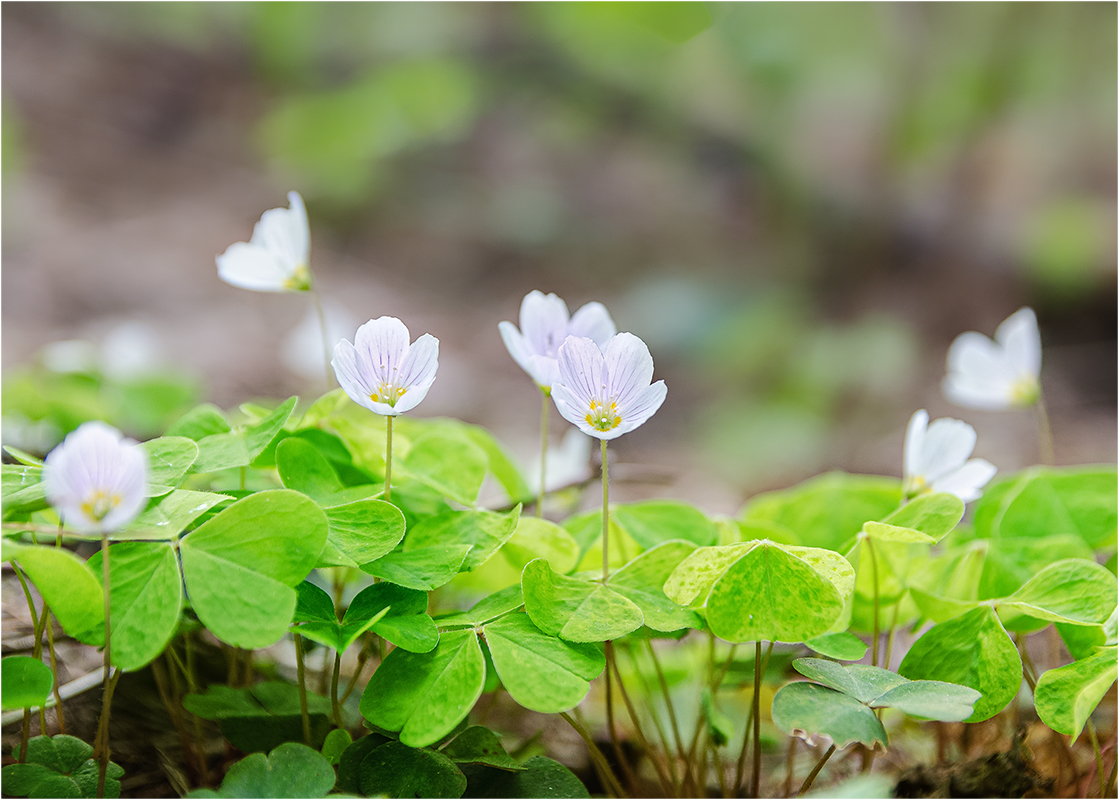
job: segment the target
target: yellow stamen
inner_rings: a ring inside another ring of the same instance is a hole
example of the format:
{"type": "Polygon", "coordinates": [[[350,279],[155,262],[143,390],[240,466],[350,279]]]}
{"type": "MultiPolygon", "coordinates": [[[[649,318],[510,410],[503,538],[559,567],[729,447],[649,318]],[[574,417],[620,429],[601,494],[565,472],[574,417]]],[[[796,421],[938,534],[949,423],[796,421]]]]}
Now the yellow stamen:
{"type": "Polygon", "coordinates": [[[369,396],[373,402],[382,402],[392,406],[406,393],[407,389],[403,387],[395,387],[390,384],[383,384],[369,396]]]}
{"type": "Polygon", "coordinates": [[[96,521],[100,521],[112,511],[120,503],[122,498],[119,494],[109,494],[102,490],[98,489],[92,492],[81,506],[83,513],[88,517],[96,521]]]}
{"type": "Polygon", "coordinates": [[[622,418],[618,413],[616,403],[611,401],[608,405],[592,400],[590,404],[590,411],[585,418],[589,426],[601,431],[607,431],[615,429],[620,425],[622,418]]]}

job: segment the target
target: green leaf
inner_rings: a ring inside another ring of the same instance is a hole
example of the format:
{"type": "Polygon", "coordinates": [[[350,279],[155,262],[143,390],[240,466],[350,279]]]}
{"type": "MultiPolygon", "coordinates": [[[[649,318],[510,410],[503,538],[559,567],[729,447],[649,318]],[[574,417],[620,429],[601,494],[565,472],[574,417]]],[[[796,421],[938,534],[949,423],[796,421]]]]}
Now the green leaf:
{"type": "Polygon", "coordinates": [[[609,577],[609,587],[630,600],[642,611],[645,625],[657,631],[668,632],[688,628],[702,628],[703,620],[698,614],[668,598],[662,588],[669,576],[681,561],[697,549],[691,541],[665,541],[641,554],[609,577]]]}
{"type": "Polygon", "coordinates": [[[423,520],[409,531],[403,546],[405,553],[438,545],[469,545],[469,550],[458,571],[473,571],[483,564],[514,534],[519,520],[521,506],[517,505],[513,510],[505,514],[480,511],[453,511],[423,520]]]}
{"type": "Polygon", "coordinates": [[[806,561],[771,543],[762,542],[741,557],[714,583],[707,604],[707,621],[713,634],[728,641],[779,640],[789,642],[801,642],[827,632],[843,610],[844,601],[835,585],[806,561]]]}
{"type": "Polygon", "coordinates": [[[542,558],[527,564],[522,574],[522,589],[526,610],[533,623],[546,633],[575,642],[598,642],[619,638],[641,627],[644,618],[640,608],[627,598],[605,586],[556,574],[542,558]]]}
{"type": "Polygon", "coordinates": [[[462,430],[472,441],[487,453],[489,470],[502,486],[510,499],[514,502],[532,495],[532,491],[525,482],[519,470],[507,452],[487,429],[475,425],[462,425],[462,430]]]}
{"type": "Polygon", "coordinates": [[[716,528],[701,511],[687,504],[669,500],[653,500],[633,504],[617,506],[611,510],[614,521],[623,529],[645,550],[670,540],[687,540],[699,546],[714,544],[716,528]]]}
{"type": "Polygon", "coordinates": [[[363,716],[375,725],[389,731],[400,731],[400,741],[411,747],[423,747],[438,741],[452,730],[466,715],[480,696],[484,680],[484,662],[477,638],[472,630],[444,632],[437,647],[429,653],[415,654],[399,648],[389,654],[374,674],[361,697],[360,710],[363,716]]]}
{"type": "Polygon", "coordinates": [[[857,741],[870,748],[876,743],[888,747],[887,733],[873,711],[852,697],[817,684],[806,682],[795,682],[782,687],[773,698],[772,717],[774,724],[788,735],[802,738],[810,744],[815,744],[815,735],[828,736],[839,750],[857,741]]]}
{"type": "Polygon", "coordinates": [[[480,764],[504,770],[517,771],[525,768],[509,756],[494,733],[483,726],[470,726],[442,749],[442,753],[456,763],[480,764]]]}
{"type": "Polygon", "coordinates": [[[484,633],[497,673],[512,698],[523,707],[543,713],[556,713],[574,708],[586,696],[590,682],[605,669],[605,659],[599,646],[568,642],[546,634],[534,625],[526,614],[509,614],[485,626],[484,633]]]}
{"type": "Polygon", "coordinates": [[[499,550],[502,555],[515,570],[521,571],[528,562],[542,557],[558,574],[569,574],[579,563],[580,551],[579,545],[567,530],[544,519],[521,516],[513,534],[499,550]]]}
{"type": "Polygon", "coordinates": [[[1049,565],[1008,598],[998,604],[999,610],[1012,609],[1040,619],[1086,625],[1101,625],[1115,609],[1118,600],[1115,577],[1107,570],[1093,561],[1082,559],[1065,559],[1049,565]]]}
{"type": "Polygon", "coordinates": [[[352,603],[343,622],[338,621],[333,602],[326,592],[308,581],[304,581],[296,587],[297,595],[297,604],[293,619],[293,623],[304,623],[293,626],[292,631],[342,653],[367,630],[389,612],[388,603],[376,604],[358,603],[356,609],[352,603]]]}
{"type": "Polygon", "coordinates": [[[0,470],[2,476],[3,506],[3,520],[10,520],[48,507],[41,481],[42,467],[3,464],[0,470]]]}
{"type": "Polygon", "coordinates": [[[334,729],[327,736],[320,751],[331,765],[337,765],[343,752],[352,744],[352,738],[348,730],[340,729],[334,729]]]}
{"type": "Polygon", "coordinates": [[[467,437],[438,432],[421,436],[414,441],[401,463],[404,473],[430,487],[446,497],[468,506],[473,506],[486,473],[489,459],[485,451],[467,437]]]}
{"type": "Polygon", "coordinates": [[[287,742],[276,747],[267,757],[262,753],[255,753],[245,757],[230,768],[217,793],[217,797],[230,798],[258,797],[275,798],[292,798],[325,797],[335,785],[335,772],[327,758],[307,746],[294,742],[287,742]]]}
{"type": "Polygon", "coordinates": [[[425,592],[383,582],[366,587],[354,597],[346,613],[344,623],[351,624],[351,615],[355,622],[376,616],[371,627],[376,633],[396,646],[415,653],[426,653],[438,644],[439,634],[434,622],[426,613],[428,597],[425,592]],[[387,609],[387,613],[380,615],[380,609],[387,609]]]}
{"type": "Polygon", "coordinates": [[[901,498],[901,481],[891,478],[832,472],[811,479],[789,489],[760,495],[750,500],[740,518],[745,522],[760,520],[776,523],[794,532],[803,544],[838,551],[846,541],[859,532],[867,520],[880,520],[898,508],[901,498]]]}
{"type": "Polygon", "coordinates": [[[366,564],[390,553],[403,538],[405,531],[405,520],[403,514],[392,504],[379,499],[367,498],[324,509],[329,527],[327,542],[356,564],[366,564]]]}
{"type": "Polygon", "coordinates": [[[21,465],[41,468],[43,465],[43,460],[25,451],[10,445],[4,445],[2,449],[6,452],[21,465]]]}
{"type": "Polygon", "coordinates": [[[288,437],[278,443],[275,454],[277,471],[284,487],[306,494],[317,503],[324,506],[333,505],[332,499],[345,489],[330,461],[313,445],[300,437],[288,437]]]}
{"type": "Polygon", "coordinates": [[[413,797],[436,798],[460,798],[466,788],[467,781],[464,775],[446,755],[437,751],[410,747],[400,742],[390,742],[373,750],[363,759],[359,768],[359,787],[364,796],[399,798],[413,797]]]}
{"type": "Polygon", "coordinates": [[[168,492],[179,484],[198,456],[199,450],[198,445],[188,438],[182,437],[167,436],[141,443],[139,447],[146,453],[148,460],[148,479],[147,496],[159,496],[168,492]]]}
{"type": "Polygon", "coordinates": [[[4,710],[43,706],[54,685],[54,677],[50,668],[40,660],[25,656],[11,656],[0,659],[0,696],[4,710]]]}
{"type": "MultiPolygon", "coordinates": [[[[188,694],[183,699],[183,706],[194,715],[219,722],[224,736],[236,747],[245,752],[267,752],[285,742],[303,742],[302,722],[298,686],[283,682],[262,682],[251,687],[234,689],[220,684],[214,685],[204,694],[188,694]]],[[[308,692],[307,699],[311,725],[312,742],[320,746],[332,726],[330,720],[331,706],[330,699],[308,692]]]]}
{"type": "Polygon", "coordinates": [[[1034,697],[1037,712],[1042,721],[1055,731],[1072,736],[1073,744],[1079,736],[1090,716],[1119,675],[1119,650],[1113,646],[1100,649],[1093,655],[1065,666],[1047,671],[1039,678],[1034,697]]]}
{"type": "Polygon", "coordinates": [[[199,454],[192,469],[197,472],[212,472],[227,468],[248,466],[262,452],[281,430],[293,411],[298,398],[291,397],[263,419],[238,431],[212,434],[198,440],[199,454]]]}
{"type": "Polygon", "coordinates": [[[101,583],[85,562],[69,551],[61,548],[38,546],[13,546],[9,549],[6,543],[5,556],[16,560],[37,588],[54,615],[68,634],[73,635],[104,624],[103,593],[101,583]]]}
{"type": "Polygon", "coordinates": [[[964,513],[964,503],[956,496],[945,493],[924,494],[911,501],[878,522],[866,522],[863,529],[866,533],[878,540],[919,543],[937,543],[958,524],[964,513]]]}
{"type": "Polygon", "coordinates": [[[516,772],[506,772],[486,769],[478,776],[471,779],[467,794],[471,797],[494,798],[590,798],[587,789],[577,777],[563,765],[545,756],[533,756],[524,762],[523,769],[516,772]]]}
{"type": "Polygon", "coordinates": [[[523,600],[520,583],[503,588],[477,602],[469,611],[452,613],[441,615],[435,620],[440,628],[445,628],[457,626],[464,627],[471,627],[484,624],[515,610],[523,606],[523,600]]]}
{"type": "Polygon", "coordinates": [[[355,795],[360,794],[359,779],[360,764],[369,753],[374,749],[388,743],[393,740],[378,733],[370,733],[361,737],[348,746],[342,754],[338,764],[338,780],[335,788],[339,792],[355,795]]]}
{"type": "Polygon", "coordinates": [[[195,407],[186,413],[168,427],[165,433],[165,437],[184,437],[197,442],[208,436],[224,433],[228,433],[231,429],[222,411],[212,404],[206,403],[195,407]]]}
{"type": "Polygon", "coordinates": [[[910,595],[923,615],[934,622],[940,623],[961,615],[977,607],[979,601],[967,601],[941,597],[916,588],[910,588],[910,595]]]}
{"type": "Polygon", "coordinates": [[[941,680],[975,689],[983,695],[976,704],[974,712],[966,721],[978,722],[989,718],[1003,709],[1016,695],[1022,680],[1022,664],[1017,650],[992,608],[985,606],[973,609],[958,617],[935,625],[914,643],[899,666],[899,673],[912,680],[941,680]]]}
{"type": "Polygon", "coordinates": [[[840,632],[821,635],[808,640],[804,643],[814,651],[830,658],[846,661],[856,661],[861,659],[865,656],[868,646],[857,637],[847,632],[840,632]]]}
{"type": "Polygon", "coordinates": [[[122,533],[116,535],[121,538],[153,540],[173,540],[195,520],[217,505],[233,500],[230,496],[211,492],[201,492],[178,489],[174,489],[149,507],[123,529],[122,533]]]}
{"type": "Polygon", "coordinates": [[[712,586],[735,562],[758,545],[758,540],[736,544],[698,548],[681,562],[669,576],[663,586],[666,596],[679,604],[694,607],[704,607],[712,586]]]}
{"type": "Polygon", "coordinates": [[[394,551],[370,563],[361,565],[362,571],[386,581],[417,590],[430,591],[450,581],[459,571],[472,546],[464,544],[431,546],[406,552],[394,551]]]}
{"type": "Polygon", "coordinates": [[[701,706],[703,710],[703,714],[707,721],[707,730],[713,744],[718,747],[725,747],[734,736],[734,723],[717,706],[714,702],[710,688],[705,686],[701,692],[701,706]]]}
{"type": "Polygon", "coordinates": [[[896,708],[912,716],[928,719],[949,722],[964,721],[973,714],[975,704],[981,696],[979,692],[969,688],[946,682],[921,680],[903,683],[884,693],[871,703],[871,707],[887,707],[896,708]]]}
{"type": "Polygon", "coordinates": [[[972,583],[973,597],[978,600],[1008,597],[1014,593],[1053,561],[1069,558],[1094,559],[1093,550],[1079,537],[1068,533],[1039,538],[1004,538],[979,540],[971,546],[982,548],[983,559],[977,584],[972,583]]]}
{"type": "MultiPolygon", "coordinates": [[[[171,546],[165,543],[125,542],[110,546],[110,620],[113,664],[126,671],[138,670],[161,654],[176,631],[182,607],[182,585],[177,558],[171,546]]],[[[99,646],[104,644],[104,623],[74,635],[81,641],[99,646]]],[[[95,575],[102,574],[102,555],[99,551],[90,558],[88,565],[95,575]]]]}
{"type": "Polygon", "coordinates": [[[1115,466],[1102,465],[1086,467],[1035,467],[1004,479],[988,489],[976,505],[974,524],[977,537],[1037,538],[1059,534],[1075,534],[1096,549],[1114,543],[1117,527],[1117,479],[1115,466]]]}
{"type": "Polygon", "coordinates": [[[867,705],[889,690],[908,681],[903,677],[884,669],[862,665],[843,666],[831,661],[812,658],[803,658],[793,661],[794,668],[804,676],[850,696],[867,705]]]}
{"type": "MultiPolygon", "coordinates": [[[[57,735],[53,737],[38,736],[28,740],[27,763],[6,765],[0,772],[5,796],[44,798],[93,798],[97,796],[98,762],[91,758],[94,749],[76,737],[57,735]]],[[[103,796],[107,798],[119,797],[121,792],[120,779],[125,771],[118,765],[110,761],[107,769],[103,796]]]]}
{"type": "Polygon", "coordinates": [[[184,537],[179,548],[189,601],[201,620],[220,640],[243,648],[258,648],[270,645],[281,638],[292,618],[297,598],[293,587],[313,569],[327,537],[327,517],[307,496],[289,490],[258,492],[235,503],[184,537]]]}

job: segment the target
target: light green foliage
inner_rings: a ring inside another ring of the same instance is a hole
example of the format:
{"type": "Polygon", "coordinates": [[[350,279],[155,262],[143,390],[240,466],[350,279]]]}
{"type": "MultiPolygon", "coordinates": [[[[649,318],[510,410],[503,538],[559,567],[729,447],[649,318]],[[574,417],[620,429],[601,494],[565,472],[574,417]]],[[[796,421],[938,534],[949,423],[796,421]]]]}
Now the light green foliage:
{"type": "Polygon", "coordinates": [[[845,542],[861,530],[866,520],[881,520],[898,508],[901,498],[901,481],[890,478],[832,472],[811,479],[789,489],[760,495],[752,499],[743,510],[740,520],[747,522],[759,520],[778,524],[794,532],[802,544],[839,551],[845,542]]]}
{"type": "MultiPolygon", "coordinates": [[[[601,538],[602,530],[602,518],[601,511],[592,511],[574,515],[564,520],[562,525],[572,536],[580,547],[580,562],[576,569],[588,569],[601,568],[602,558],[601,538]]],[[[640,547],[623,528],[619,526],[611,513],[609,521],[609,561],[611,569],[622,566],[639,551],[640,547]]]]}
{"type": "Polygon", "coordinates": [[[324,797],[335,786],[335,771],[326,757],[305,745],[294,742],[287,742],[278,746],[266,756],[262,753],[253,753],[232,766],[217,791],[201,789],[187,794],[188,798],[237,798],[252,797],[287,798],[324,797]]]}
{"type": "MultiPolygon", "coordinates": [[[[53,737],[39,736],[29,739],[26,763],[11,764],[0,770],[4,794],[13,797],[51,798],[97,798],[99,764],[93,757],[93,748],[78,738],[66,735],[57,735],[53,737]]],[[[103,796],[107,798],[119,798],[121,790],[120,780],[125,770],[111,761],[107,769],[103,796]]]]}
{"type": "Polygon", "coordinates": [[[353,741],[351,735],[348,730],[340,729],[333,729],[327,736],[320,751],[331,765],[337,765],[342,754],[353,741]]]}
{"type": "Polygon", "coordinates": [[[976,599],[984,599],[1006,597],[1014,593],[1049,564],[1057,560],[1073,558],[1084,559],[1094,559],[1093,551],[1080,537],[1072,534],[1058,534],[1037,538],[1001,538],[977,541],[975,545],[982,548],[982,569],[973,587],[977,588],[976,599]]]}
{"type": "Polygon", "coordinates": [[[445,584],[458,573],[473,545],[467,544],[446,544],[414,549],[408,552],[394,551],[374,561],[361,566],[362,571],[386,581],[410,588],[429,591],[445,584]]]}
{"type": "Polygon", "coordinates": [[[68,550],[51,547],[10,545],[5,541],[4,560],[14,559],[24,570],[67,633],[74,635],[104,624],[103,595],[101,583],[85,562],[68,550]]]}
{"type": "Polygon", "coordinates": [[[700,546],[714,544],[716,532],[714,526],[697,508],[681,502],[668,500],[655,500],[617,506],[611,510],[613,519],[642,549],[647,550],[669,540],[686,540],[700,546]]]}
{"type": "Polygon", "coordinates": [[[599,642],[618,638],[639,628],[643,623],[643,614],[638,606],[622,595],[603,585],[556,574],[543,559],[537,559],[526,565],[522,574],[522,589],[526,610],[533,623],[546,633],[574,642],[599,642]]]}
{"type": "Polygon", "coordinates": [[[212,472],[227,468],[248,466],[255,458],[261,454],[286,423],[295,407],[298,397],[291,397],[264,418],[235,431],[216,433],[205,436],[198,440],[199,454],[193,466],[194,472],[212,472]]]}
{"type": "Polygon", "coordinates": [[[401,648],[392,651],[374,674],[361,697],[360,708],[362,715],[372,723],[386,730],[400,732],[400,741],[411,747],[423,747],[437,741],[452,731],[461,722],[480,696],[484,681],[484,662],[477,637],[472,630],[444,632],[436,649],[424,654],[410,653],[401,648]]]}
{"type": "Polygon", "coordinates": [[[43,705],[51,691],[54,681],[53,674],[50,668],[40,660],[26,656],[11,656],[0,659],[0,696],[4,710],[30,707],[43,705]]]}
{"type": "Polygon", "coordinates": [[[494,620],[523,606],[521,587],[519,583],[504,588],[478,601],[469,611],[461,612],[455,612],[438,616],[436,621],[440,628],[445,629],[451,627],[470,627],[483,624],[494,620]]]}
{"type": "Polygon", "coordinates": [[[466,436],[437,432],[433,432],[415,438],[400,465],[403,474],[411,477],[432,488],[440,494],[464,505],[473,506],[488,468],[489,459],[485,451],[466,436]]]}
{"type": "Polygon", "coordinates": [[[461,797],[466,789],[467,779],[447,756],[440,752],[425,748],[410,747],[401,742],[389,742],[376,748],[361,760],[358,775],[359,787],[363,795],[373,797],[400,797],[455,798],[461,797]]]}
{"type": "Polygon", "coordinates": [[[457,571],[471,571],[478,568],[487,560],[513,535],[518,523],[521,508],[519,504],[511,511],[504,514],[480,511],[452,511],[424,520],[410,529],[404,541],[403,549],[405,554],[439,545],[447,546],[460,545],[467,546],[467,553],[457,571]]]}
{"type": "Polygon", "coordinates": [[[1022,664],[1017,650],[992,608],[984,606],[970,610],[962,615],[935,625],[915,642],[900,664],[898,673],[912,680],[941,680],[973,688],[983,695],[976,704],[974,712],[966,721],[975,722],[987,719],[1000,711],[1013,699],[1022,681],[1022,664]]]}
{"type": "Polygon", "coordinates": [[[1119,515],[1116,468],[1111,466],[1057,468],[1035,467],[1005,478],[988,488],[975,507],[974,526],[977,537],[1008,538],[1037,538],[1063,534],[1076,534],[1093,548],[1109,548],[1114,546],[1119,515]]]}
{"type": "Polygon", "coordinates": [[[3,464],[0,470],[2,476],[3,506],[3,520],[26,519],[29,514],[47,507],[44,491],[41,482],[42,467],[37,466],[3,464]]]}
{"type": "MultiPolygon", "coordinates": [[[[249,687],[236,689],[223,685],[213,685],[205,694],[188,694],[183,699],[183,707],[195,716],[219,722],[224,736],[236,747],[245,752],[267,752],[285,742],[301,742],[303,738],[300,703],[298,687],[285,682],[267,681],[249,687]]],[[[308,692],[307,701],[310,718],[312,742],[321,746],[331,726],[329,719],[331,704],[330,699],[308,692]]]]}
{"type": "Polygon", "coordinates": [[[664,583],[679,563],[697,548],[690,541],[666,541],[641,554],[610,576],[609,587],[630,600],[641,609],[646,626],[660,632],[668,632],[688,628],[702,628],[703,620],[697,613],[670,600],[663,591],[664,583]]]}
{"type": "Polygon", "coordinates": [[[814,745],[816,734],[831,737],[837,748],[843,748],[856,741],[869,747],[879,742],[883,747],[889,746],[886,731],[873,712],[855,698],[814,683],[796,682],[783,687],[773,696],[772,717],[774,724],[788,735],[797,736],[814,745]]]}
{"type": "Polygon", "coordinates": [[[148,460],[148,482],[147,495],[153,497],[160,496],[169,492],[180,483],[183,477],[193,464],[199,453],[198,444],[186,437],[167,436],[140,443],[140,448],[146,453],[148,460]]]}
{"type": "Polygon", "coordinates": [[[230,496],[209,492],[202,492],[179,489],[174,489],[150,505],[118,534],[113,538],[173,540],[198,518],[220,504],[232,501],[230,496]]]}
{"type": "Polygon", "coordinates": [[[556,713],[574,708],[586,695],[590,681],[603,672],[605,661],[601,648],[593,644],[569,642],[547,634],[535,626],[527,614],[510,614],[484,626],[483,630],[495,668],[510,696],[523,707],[543,713],[556,713]]]}
{"type": "Polygon", "coordinates": [[[754,541],[737,544],[698,548],[688,556],[677,566],[666,580],[663,586],[665,595],[679,604],[698,608],[705,605],[711,588],[715,582],[730,566],[761,542],[754,541]]]}
{"type": "Polygon", "coordinates": [[[202,622],[224,642],[247,648],[264,647],[277,641],[288,628],[297,600],[293,587],[313,569],[327,537],[327,523],[325,515],[307,496],[288,490],[258,492],[230,506],[186,536],[179,545],[189,601],[202,622]]]}
{"type": "Polygon", "coordinates": [[[351,605],[342,622],[338,620],[332,600],[326,592],[308,581],[304,581],[296,587],[297,603],[293,618],[293,632],[331,648],[342,654],[362,634],[389,612],[389,606],[363,603],[356,609],[351,605]]]}
{"type": "Polygon", "coordinates": [[[867,522],[863,527],[864,532],[877,541],[915,543],[934,543],[939,541],[953,529],[963,517],[964,503],[956,496],[944,493],[936,493],[921,496],[911,501],[878,522],[867,522]]]}
{"type": "Polygon", "coordinates": [[[380,582],[367,587],[355,596],[348,607],[345,620],[349,620],[351,613],[357,620],[376,615],[372,627],[374,632],[397,647],[416,653],[429,652],[438,644],[439,633],[434,622],[426,613],[428,598],[425,592],[415,590],[385,582],[380,582]],[[387,613],[380,615],[380,609],[387,609],[387,613]]]}
{"type": "Polygon", "coordinates": [[[1090,716],[1119,675],[1119,663],[1116,646],[1098,648],[1094,654],[1065,666],[1047,671],[1038,680],[1034,698],[1038,716],[1053,730],[1071,736],[1075,743],[1090,716]]]}
{"type": "Polygon", "coordinates": [[[847,632],[838,632],[826,634],[808,640],[804,643],[814,651],[830,658],[846,661],[856,661],[862,659],[868,648],[859,638],[847,632]]]}
{"type": "Polygon", "coordinates": [[[232,430],[222,411],[212,404],[207,403],[196,406],[188,411],[168,427],[165,433],[165,437],[184,437],[197,442],[209,436],[228,432],[232,430]]]}
{"type": "Polygon", "coordinates": [[[390,503],[375,498],[368,498],[326,508],[325,512],[328,523],[327,543],[320,561],[328,559],[328,549],[334,560],[348,566],[354,566],[374,561],[390,553],[403,538],[405,531],[405,519],[400,510],[390,503]]]}
{"type": "Polygon", "coordinates": [[[500,553],[519,573],[527,563],[537,558],[543,558],[558,574],[567,574],[574,570],[579,560],[579,545],[567,530],[553,523],[539,518],[521,516],[513,534],[500,549],[500,553]]]}
{"type": "Polygon", "coordinates": [[[1117,586],[1113,575],[1093,561],[1084,559],[1065,559],[1049,565],[1012,595],[998,604],[1000,611],[1011,609],[1042,620],[1088,625],[1102,625],[1117,607],[1117,586]]]}
{"type": "MultiPolygon", "coordinates": [[[[182,604],[182,583],[175,553],[170,545],[163,543],[125,542],[112,545],[109,550],[111,608],[110,613],[113,664],[127,671],[136,671],[160,655],[174,634],[179,620],[182,604]]],[[[99,646],[104,644],[104,623],[74,635],[82,642],[99,646]]],[[[102,556],[100,550],[86,562],[95,575],[102,575],[102,556]]]]}

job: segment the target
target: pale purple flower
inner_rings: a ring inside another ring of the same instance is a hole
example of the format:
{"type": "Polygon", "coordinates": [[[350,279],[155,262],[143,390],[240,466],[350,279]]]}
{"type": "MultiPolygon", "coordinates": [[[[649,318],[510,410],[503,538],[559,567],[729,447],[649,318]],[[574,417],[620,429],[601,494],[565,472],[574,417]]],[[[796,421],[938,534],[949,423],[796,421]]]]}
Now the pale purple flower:
{"type": "Polygon", "coordinates": [[[331,363],[340,385],[353,401],[381,415],[395,416],[413,409],[423,400],[435,379],[438,362],[438,339],[426,333],[410,345],[408,328],[398,318],[383,316],[359,326],[353,345],[347,340],[340,341],[335,347],[331,363]]]}
{"type": "Polygon", "coordinates": [[[605,307],[599,302],[588,303],[570,316],[565,302],[553,293],[546,295],[535,289],[523,298],[520,311],[520,331],[509,321],[500,322],[499,329],[504,343],[517,364],[529,374],[543,391],[548,392],[559,377],[558,350],[568,336],[587,337],[600,347],[616,333],[616,327],[605,307]]]}
{"type": "Polygon", "coordinates": [[[59,514],[66,527],[81,533],[107,533],[120,529],[134,519],[146,505],[147,463],[146,453],[132,440],[124,438],[120,431],[100,421],[89,421],[69,434],[62,443],[49,454],[44,462],[42,481],[46,498],[59,514]]]}
{"type": "Polygon", "coordinates": [[[590,436],[604,440],[610,440],[636,429],[657,411],[665,399],[667,388],[662,380],[650,385],[653,373],[653,362],[648,349],[642,340],[630,333],[619,333],[612,337],[601,351],[593,340],[583,337],[568,337],[558,349],[559,380],[552,386],[552,396],[561,415],[590,436]]]}
{"type": "Polygon", "coordinates": [[[309,261],[310,233],[305,207],[299,194],[293,191],[288,193],[290,208],[277,208],[266,211],[255,226],[250,242],[237,242],[216,258],[219,274],[222,280],[235,286],[256,291],[278,292],[310,290],[312,283],[309,261]]]}
{"type": "Polygon", "coordinates": [[[947,354],[947,373],[942,385],[945,396],[955,404],[976,409],[997,410],[1035,405],[1040,397],[1041,342],[1036,317],[1032,309],[1025,307],[1002,322],[996,331],[994,341],[977,332],[963,333],[955,339],[947,354]]]}
{"type": "Polygon", "coordinates": [[[905,443],[903,468],[905,497],[912,497],[928,492],[943,492],[955,495],[966,503],[981,497],[981,490],[997,472],[997,468],[983,459],[968,459],[975,447],[977,436],[973,427],[960,420],[948,418],[937,419],[930,424],[928,412],[922,409],[913,414],[908,426],[905,443]]]}

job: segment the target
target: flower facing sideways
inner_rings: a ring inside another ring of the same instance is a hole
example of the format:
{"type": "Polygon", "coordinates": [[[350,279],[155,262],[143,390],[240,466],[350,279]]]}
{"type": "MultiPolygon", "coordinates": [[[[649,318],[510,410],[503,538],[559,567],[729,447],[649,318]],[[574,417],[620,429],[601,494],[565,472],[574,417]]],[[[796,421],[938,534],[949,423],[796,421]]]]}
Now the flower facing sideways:
{"type": "Polygon", "coordinates": [[[976,444],[976,433],[973,427],[962,421],[944,417],[929,424],[929,414],[923,409],[913,414],[907,429],[904,453],[904,495],[909,498],[928,492],[942,492],[954,494],[966,503],[981,496],[981,490],[995,474],[998,469],[984,459],[969,459],[976,444]]]}
{"type": "Polygon", "coordinates": [[[955,404],[976,409],[996,410],[1035,405],[1040,395],[1041,342],[1035,314],[1031,308],[1023,308],[1002,322],[996,331],[994,341],[977,332],[966,332],[957,337],[948,351],[947,360],[948,373],[943,381],[943,389],[946,397],[955,404]]]}
{"type": "Polygon", "coordinates": [[[310,290],[312,283],[309,262],[310,235],[306,212],[301,196],[293,191],[288,193],[290,208],[277,208],[266,211],[256,225],[249,242],[237,242],[216,258],[220,278],[231,285],[256,291],[281,292],[288,291],[293,292],[310,290]]]}
{"type": "Polygon", "coordinates": [[[583,337],[568,337],[560,346],[558,352],[559,380],[552,386],[552,396],[561,415],[588,435],[603,440],[613,439],[637,428],[657,411],[666,397],[667,388],[662,380],[652,384],[653,362],[647,347],[641,339],[629,333],[619,333],[612,337],[601,351],[593,340],[583,337]]]}
{"type": "Polygon", "coordinates": [[[535,289],[523,298],[520,313],[520,331],[512,323],[504,321],[499,324],[500,333],[507,348],[513,358],[547,394],[559,377],[558,350],[568,336],[587,337],[600,347],[616,333],[616,326],[603,305],[597,302],[588,303],[570,316],[565,302],[553,293],[546,295],[535,289]]]}
{"type": "Polygon", "coordinates": [[[42,481],[46,498],[59,514],[64,524],[75,532],[104,534],[120,529],[134,519],[146,504],[147,459],[144,451],[114,428],[101,421],[85,422],[47,456],[43,468],[42,481]]]}
{"type": "Polygon", "coordinates": [[[398,318],[383,316],[359,326],[353,345],[347,340],[340,341],[335,347],[331,363],[341,387],[354,402],[384,416],[395,416],[413,409],[424,399],[435,379],[438,362],[438,339],[426,333],[410,345],[408,328],[398,318]]]}

